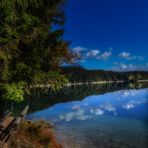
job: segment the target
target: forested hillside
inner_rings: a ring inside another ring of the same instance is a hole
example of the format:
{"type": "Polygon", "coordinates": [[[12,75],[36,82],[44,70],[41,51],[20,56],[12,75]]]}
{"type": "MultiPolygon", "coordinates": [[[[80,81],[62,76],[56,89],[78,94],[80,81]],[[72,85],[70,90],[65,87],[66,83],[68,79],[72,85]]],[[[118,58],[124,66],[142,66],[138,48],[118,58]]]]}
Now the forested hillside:
{"type": "Polygon", "coordinates": [[[102,70],[88,70],[81,67],[62,67],[62,71],[64,75],[65,74],[69,76],[70,80],[70,82],[89,82],[106,81],[121,81],[119,80],[127,81],[131,81],[144,80],[148,80],[148,72],[144,71],[139,71],[123,72],[106,71],[102,70]]]}

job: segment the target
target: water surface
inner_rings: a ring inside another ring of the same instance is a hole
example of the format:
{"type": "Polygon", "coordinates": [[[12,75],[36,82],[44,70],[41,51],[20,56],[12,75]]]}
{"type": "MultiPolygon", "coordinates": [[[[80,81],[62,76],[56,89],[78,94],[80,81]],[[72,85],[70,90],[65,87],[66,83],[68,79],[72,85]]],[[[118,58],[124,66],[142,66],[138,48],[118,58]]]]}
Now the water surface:
{"type": "Polygon", "coordinates": [[[47,102],[45,103],[43,108],[39,108],[28,115],[28,119],[35,120],[41,120],[52,121],[55,125],[56,136],[58,141],[63,144],[65,148],[111,148],[147,148],[148,146],[148,88],[144,88],[138,89],[126,87],[122,85],[118,86],[112,85],[109,86],[105,85],[94,85],[92,86],[81,86],[66,88],[56,94],[51,94],[39,96],[40,100],[47,102]],[[48,101],[51,103],[49,107],[44,107],[49,105],[48,101]]]}

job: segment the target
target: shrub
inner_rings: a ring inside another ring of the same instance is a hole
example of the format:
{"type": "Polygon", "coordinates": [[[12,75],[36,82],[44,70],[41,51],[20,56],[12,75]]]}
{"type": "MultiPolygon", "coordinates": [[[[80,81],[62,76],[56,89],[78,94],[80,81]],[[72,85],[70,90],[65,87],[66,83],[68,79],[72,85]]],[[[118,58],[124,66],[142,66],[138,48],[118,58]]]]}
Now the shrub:
{"type": "Polygon", "coordinates": [[[23,90],[25,83],[24,82],[20,82],[18,83],[4,84],[5,85],[1,86],[2,94],[2,98],[5,99],[14,101],[18,102],[22,102],[24,99],[24,90],[23,90]]]}

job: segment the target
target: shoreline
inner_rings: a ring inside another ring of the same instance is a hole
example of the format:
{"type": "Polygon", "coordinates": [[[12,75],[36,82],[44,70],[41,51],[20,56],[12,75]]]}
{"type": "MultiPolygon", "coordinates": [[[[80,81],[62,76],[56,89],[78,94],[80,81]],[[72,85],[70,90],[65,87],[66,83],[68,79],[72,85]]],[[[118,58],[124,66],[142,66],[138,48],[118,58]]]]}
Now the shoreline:
{"type": "Polygon", "coordinates": [[[20,147],[24,145],[29,146],[27,147],[33,148],[34,146],[39,147],[46,147],[59,148],[63,148],[61,144],[59,144],[56,138],[54,128],[52,123],[47,123],[44,121],[37,121],[23,120],[18,127],[11,137],[10,141],[7,145],[7,148],[16,147],[20,147]]]}
{"type": "Polygon", "coordinates": [[[67,86],[80,85],[84,85],[84,84],[88,85],[93,84],[101,84],[114,83],[123,83],[127,81],[99,81],[97,82],[87,82],[73,83],[69,83],[65,85],[67,86]]]}
{"type": "MultiPolygon", "coordinates": [[[[73,83],[69,83],[65,85],[67,86],[80,85],[84,85],[84,84],[88,85],[93,84],[101,84],[114,83],[127,83],[125,82],[130,83],[130,81],[121,80],[119,81],[105,81],[91,82],[87,82],[73,83]]],[[[148,82],[148,80],[138,80],[137,82],[139,83],[140,82],[148,82]]]]}
{"type": "MultiPolygon", "coordinates": [[[[107,84],[114,83],[127,83],[125,82],[129,83],[132,81],[120,80],[118,81],[103,81],[89,82],[80,82],[72,83],[70,82],[64,85],[64,86],[68,86],[68,87],[72,86],[81,85],[86,85],[101,84],[105,84],[109,83],[107,84]]],[[[35,85],[30,85],[29,88],[50,88],[50,84],[43,84],[37,85],[39,84],[35,85]]],[[[139,80],[135,82],[141,83],[139,82],[148,82],[148,80],[139,80]]]]}
{"type": "MultiPolygon", "coordinates": [[[[46,143],[47,137],[46,138],[47,134],[51,140],[52,148],[62,148],[62,145],[58,143],[58,140],[56,138],[56,133],[55,135],[53,124],[49,122],[43,121],[35,121],[35,122],[31,120],[26,120],[22,121],[25,122],[30,125],[30,129],[34,128],[34,124],[40,124],[41,128],[45,129],[41,132],[41,134],[42,138],[40,139],[44,138],[43,139],[45,138],[46,143]]],[[[41,145],[43,144],[45,144],[40,141],[37,140],[39,139],[34,139],[30,141],[30,140],[24,141],[23,139],[29,138],[28,137],[26,133],[25,135],[22,129],[24,128],[18,128],[16,132],[16,134],[15,132],[13,138],[15,137],[14,141],[19,144],[21,144],[27,142],[27,144],[35,144],[33,143],[41,145]]],[[[105,84],[109,83],[107,84],[114,83],[125,83],[128,81],[101,81],[97,82],[93,82],[79,83],[69,83],[64,86],[68,86],[67,87],[78,85],[91,85],[91,84],[95,86],[95,84],[105,84]]],[[[139,80],[134,83],[136,84],[141,84],[141,82],[148,82],[148,80],[139,80]]],[[[37,85],[37,87],[41,87],[43,88],[48,86],[46,85],[37,85]]]]}

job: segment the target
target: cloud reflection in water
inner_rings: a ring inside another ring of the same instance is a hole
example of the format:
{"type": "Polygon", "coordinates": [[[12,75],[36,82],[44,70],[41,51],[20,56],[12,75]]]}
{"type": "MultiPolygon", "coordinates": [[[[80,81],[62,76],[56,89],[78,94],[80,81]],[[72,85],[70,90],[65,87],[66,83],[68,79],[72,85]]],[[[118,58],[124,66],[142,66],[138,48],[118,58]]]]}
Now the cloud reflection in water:
{"type": "MultiPolygon", "coordinates": [[[[73,120],[77,120],[82,121],[99,118],[102,116],[120,116],[137,117],[137,113],[144,114],[148,101],[148,89],[142,89],[140,90],[122,90],[104,94],[103,95],[99,95],[89,96],[80,101],[76,101],[56,104],[55,106],[49,108],[29,115],[30,117],[31,118],[52,120],[53,122],[64,121],[68,122],[73,120]],[[137,110],[133,112],[133,109],[137,109],[137,110]]],[[[146,113],[144,117],[145,119],[146,113]]]]}
{"type": "Polygon", "coordinates": [[[110,115],[113,114],[111,115],[117,116],[118,114],[118,109],[121,108],[128,110],[134,109],[136,107],[141,104],[147,103],[147,100],[145,99],[139,99],[139,95],[147,93],[146,92],[146,90],[142,90],[144,91],[139,94],[139,91],[137,90],[124,90],[114,93],[109,93],[101,96],[92,96],[88,97],[82,101],[73,102],[68,104],[68,111],[60,114],[59,116],[60,120],[68,121],[75,120],[87,120],[93,118],[98,117],[102,115],[110,113],[110,115]]]}

